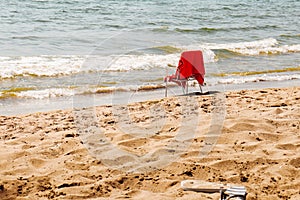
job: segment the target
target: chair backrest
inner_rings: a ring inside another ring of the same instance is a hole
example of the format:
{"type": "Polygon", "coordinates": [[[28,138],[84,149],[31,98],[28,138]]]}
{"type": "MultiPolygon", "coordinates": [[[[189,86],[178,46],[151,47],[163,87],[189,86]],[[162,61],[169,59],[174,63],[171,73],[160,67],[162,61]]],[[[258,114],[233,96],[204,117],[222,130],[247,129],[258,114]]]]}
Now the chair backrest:
{"type": "Polygon", "coordinates": [[[186,51],[181,54],[181,59],[180,57],[179,63],[177,68],[176,73],[177,78],[182,79],[195,78],[199,83],[199,84],[203,85],[204,81],[205,70],[204,65],[203,56],[202,51],[198,50],[196,51],[186,51]]]}

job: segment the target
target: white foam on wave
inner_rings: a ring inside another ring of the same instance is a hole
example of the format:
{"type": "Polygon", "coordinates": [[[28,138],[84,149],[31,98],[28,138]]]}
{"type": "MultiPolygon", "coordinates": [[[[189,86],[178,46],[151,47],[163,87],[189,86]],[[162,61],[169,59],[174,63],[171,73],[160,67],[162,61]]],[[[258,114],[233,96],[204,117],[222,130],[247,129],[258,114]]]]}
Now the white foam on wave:
{"type": "Polygon", "coordinates": [[[266,39],[260,40],[248,42],[229,43],[227,44],[216,44],[211,46],[210,48],[214,48],[231,49],[249,49],[264,48],[276,45],[278,44],[278,41],[276,39],[272,38],[268,38],[266,39]]]}
{"type": "MultiPolygon", "coordinates": [[[[173,53],[175,54],[157,55],[153,54],[133,55],[117,55],[113,56],[89,55],[83,56],[73,55],[51,56],[53,55],[12,57],[0,57],[0,78],[13,78],[19,76],[28,76],[47,77],[69,75],[84,72],[113,71],[147,70],[154,68],[164,68],[170,65],[177,66],[180,57],[180,53],[173,53]]],[[[205,58],[206,56],[205,62],[211,62],[215,56],[211,50],[210,54],[204,53],[205,58]]]]}
{"type": "Polygon", "coordinates": [[[55,97],[72,96],[75,94],[73,89],[63,88],[49,88],[51,89],[35,90],[31,90],[19,92],[15,93],[16,96],[20,98],[40,99],[52,98],[55,97]]]}
{"type": "Polygon", "coordinates": [[[74,88],[51,88],[36,90],[30,90],[17,92],[13,92],[14,96],[19,98],[36,99],[44,99],[58,97],[68,97],[76,95],[90,94],[103,93],[110,93],[116,91],[129,91],[130,89],[131,88],[119,87],[96,87],[90,86],[92,87],[74,88]]]}
{"type": "Polygon", "coordinates": [[[292,52],[300,52],[300,46],[299,44],[291,45],[281,45],[281,47],[279,43],[276,39],[272,38],[268,38],[266,39],[248,42],[244,42],[232,43],[223,44],[209,43],[201,45],[203,48],[207,48],[213,50],[223,49],[227,50],[244,55],[248,55],[252,56],[264,54],[276,54],[292,52]]]}
{"type": "Polygon", "coordinates": [[[230,50],[235,52],[238,53],[245,55],[252,55],[269,54],[276,54],[287,53],[296,52],[300,52],[300,45],[294,45],[288,46],[290,45],[283,45],[285,46],[271,47],[260,48],[252,49],[246,49],[248,48],[240,49],[230,49],[230,50]]]}
{"type": "Polygon", "coordinates": [[[115,60],[106,70],[111,71],[115,71],[115,70],[119,71],[140,70],[146,70],[150,69],[155,68],[167,67],[168,65],[172,65],[176,66],[178,62],[179,56],[181,54],[171,54],[167,55],[125,55],[116,57],[115,60]]]}
{"type": "Polygon", "coordinates": [[[67,75],[76,73],[80,72],[81,67],[81,63],[85,60],[85,56],[66,55],[62,56],[44,55],[40,56],[31,56],[9,57],[0,57],[0,78],[12,78],[18,76],[50,76],[67,75]]]}
{"type": "MultiPolygon", "coordinates": [[[[178,62],[180,58],[180,53],[172,53],[174,54],[158,55],[153,54],[141,55],[123,55],[115,57],[114,61],[108,66],[106,70],[109,71],[119,71],[140,70],[148,70],[154,68],[164,68],[170,65],[175,66],[177,66],[178,62]]],[[[214,62],[215,62],[215,56],[214,52],[208,49],[202,49],[205,63],[214,62]]],[[[196,50],[198,49],[194,49],[192,50],[196,50]]],[[[187,50],[189,49],[184,49],[187,50]]]]}
{"type": "MultiPolygon", "coordinates": [[[[0,57],[0,78],[13,78],[19,76],[36,76],[40,77],[44,76],[48,77],[55,76],[70,75],[82,72],[114,71],[146,70],[154,68],[164,68],[170,65],[177,66],[180,57],[180,53],[172,53],[170,54],[161,55],[153,54],[129,55],[101,56],[103,55],[86,55],[82,56],[78,55],[53,55],[31,56],[9,57],[0,57]]],[[[300,52],[300,44],[290,45],[279,45],[279,42],[273,38],[269,38],[261,40],[248,42],[220,44],[214,44],[210,43],[206,44],[195,44],[191,46],[183,46],[179,48],[183,51],[188,50],[193,50],[202,49],[205,63],[216,62],[217,58],[213,50],[220,49],[224,49],[243,55],[276,54],[294,52],[300,52]]]]}
{"type": "Polygon", "coordinates": [[[238,77],[236,76],[232,77],[220,78],[215,81],[212,82],[211,85],[220,84],[240,84],[252,82],[272,81],[285,81],[289,80],[300,79],[300,74],[285,74],[279,73],[281,74],[275,74],[269,75],[271,74],[266,75],[266,74],[252,76],[242,77],[238,77]]]}
{"type": "MultiPolygon", "coordinates": [[[[83,87],[73,88],[55,88],[39,89],[35,90],[35,89],[30,90],[22,91],[11,92],[9,96],[20,98],[35,99],[45,99],[59,97],[70,97],[76,95],[102,94],[115,92],[122,91],[143,91],[154,90],[164,88],[163,84],[159,82],[156,83],[140,85],[130,85],[124,86],[122,85],[110,87],[96,86],[83,87]]],[[[209,77],[206,78],[206,82],[208,86],[212,86],[222,84],[240,84],[253,82],[278,81],[284,81],[291,80],[300,79],[300,73],[296,73],[292,74],[288,73],[276,73],[274,74],[265,74],[239,77],[237,76],[219,78],[209,77]]],[[[0,97],[4,97],[8,94],[1,94],[0,92],[0,97]]],[[[171,83],[169,85],[177,85],[171,83]]]]}
{"type": "MultiPolygon", "coordinates": [[[[144,91],[158,89],[164,87],[162,84],[147,84],[145,85],[138,85],[116,86],[109,87],[97,86],[84,87],[72,88],[58,88],[36,89],[21,91],[9,92],[8,98],[9,97],[13,97],[31,99],[45,99],[59,97],[70,97],[76,95],[81,95],[98,94],[96,93],[102,94],[115,92],[122,91],[144,91]]],[[[4,94],[0,92],[0,97],[6,97],[4,96],[8,94],[4,94]]]]}

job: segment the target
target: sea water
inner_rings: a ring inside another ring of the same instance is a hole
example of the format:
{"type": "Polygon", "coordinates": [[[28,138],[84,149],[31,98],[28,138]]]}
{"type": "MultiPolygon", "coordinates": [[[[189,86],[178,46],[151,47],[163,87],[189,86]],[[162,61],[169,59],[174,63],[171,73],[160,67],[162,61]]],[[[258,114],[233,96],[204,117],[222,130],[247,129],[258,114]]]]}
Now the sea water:
{"type": "MultiPolygon", "coordinates": [[[[175,72],[181,52],[188,50],[203,50],[206,72],[205,80],[207,90],[224,88],[250,88],[249,83],[267,86],[282,85],[298,85],[300,78],[300,0],[283,1],[279,0],[260,1],[236,0],[213,1],[209,0],[168,0],[164,1],[152,0],[107,0],[103,1],[91,0],[82,1],[74,0],[11,0],[9,1],[0,1],[1,10],[0,15],[0,98],[1,114],[25,113],[43,110],[71,108],[76,103],[85,106],[92,104],[109,104],[124,99],[128,102],[139,96],[138,100],[159,96],[164,97],[164,92],[160,89],[164,88],[163,77],[175,72]]],[[[173,89],[173,95],[180,94],[180,90],[173,89]]]]}

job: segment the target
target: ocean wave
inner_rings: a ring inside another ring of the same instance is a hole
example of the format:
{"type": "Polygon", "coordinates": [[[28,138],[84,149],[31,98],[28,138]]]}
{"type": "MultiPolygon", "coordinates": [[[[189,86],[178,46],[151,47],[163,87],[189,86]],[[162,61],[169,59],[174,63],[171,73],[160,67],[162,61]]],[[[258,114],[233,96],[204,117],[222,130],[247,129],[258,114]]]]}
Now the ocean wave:
{"type": "MultiPolygon", "coordinates": [[[[24,77],[28,76],[35,77],[50,77],[63,76],[81,73],[120,71],[143,70],[147,70],[155,68],[164,68],[171,65],[173,66],[177,66],[180,55],[179,50],[174,54],[176,47],[166,46],[168,47],[154,47],[164,51],[169,51],[171,54],[153,54],[129,55],[99,56],[95,55],[77,56],[76,55],[70,56],[39,56],[5,57],[0,57],[0,78],[5,79],[11,79],[22,76],[24,77]]],[[[208,50],[204,52],[205,62],[214,62],[215,54],[211,51],[208,50]]]]}
{"type": "Polygon", "coordinates": [[[265,74],[261,75],[252,76],[242,77],[235,77],[237,76],[232,77],[228,77],[220,79],[219,78],[215,84],[240,84],[254,82],[274,81],[285,81],[289,80],[300,79],[300,74],[278,74],[268,75],[265,74]]]}
{"type": "Polygon", "coordinates": [[[272,38],[268,38],[266,39],[261,40],[246,42],[228,43],[222,44],[210,43],[204,44],[206,48],[213,49],[233,49],[231,50],[238,49],[250,49],[265,48],[274,46],[278,44],[278,42],[276,39],[272,38]]]}
{"type": "MultiPolygon", "coordinates": [[[[144,92],[166,88],[165,87],[164,83],[159,81],[154,83],[149,84],[137,85],[117,85],[113,86],[93,85],[82,87],[77,86],[75,87],[49,88],[16,88],[5,90],[0,91],[0,99],[20,98],[21,99],[45,99],[61,97],[71,97],[77,95],[84,95],[103,94],[103,95],[116,92],[144,92]]],[[[244,76],[237,76],[213,77],[206,77],[206,86],[213,86],[221,84],[239,84],[260,82],[275,81],[283,81],[300,79],[300,73],[275,73],[271,74],[263,74],[244,76]]],[[[168,83],[169,87],[177,87],[176,83],[168,83]]],[[[198,84],[195,82],[190,82],[191,85],[198,84]]]]}
{"type": "Polygon", "coordinates": [[[231,43],[223,44],[205,43],[207,44],[195,44],[188,46],[162,46],[152,47],[152,51],[156,52],[131,53],[127,55],[113,55],[109,56],[97,55],[46,55],[38,56],[0,57],[0,78],[5,79],[11,79],[22,76],[41,77],[67,76],[80,73],[116,71],[147,70],[155,68],[164,68],[168,66],[177,66],[180,56],[180,52],[188,50],[202,49],[205,63],[217,62],[221,58],[230,58],[240,56],[250,56],[275,54],[290,53],[296,53],[300,52],[300,44],[288,45],[280,45],[276,39],[272,38],[267,38],[267,39],[248,42],[231,43]]]}
{"type": "Polygon", "coordinates": [[[296,45],[287,45],[275,47],[270,47],[247,49],[249,48],[234,49],[230,49],[231,51],[244,55],[249,55],[253,56],[258,55],[272,55],[286,53],[295,53],[300,52],[300,44],[296,45]]]}
{"type": "Polygon", "coordinates": [[[85,60],[85,56],[77,56],[73,55],[69,56],[65,55],[63,56],[44,55],[40,56],[21,56],[15,57],[17,56],[7,57],[0,57],[0,78],[14,78],[20,76],[28,76],[47,77],[72,74],[80,72],[81,67],[81,63],[85,60]]]}
{"type": "Polygon", "coordinates": [[[163,52],[168,54],[177,53],[181,52],[183,50],[177,47],[173,46],[166,45],[168,46],[160,46],[154,47],[151,49],[155,49],[163,52]]]}
{"type": "Polygon", "coordinates": [[[41,99],[57,97],[61,97],[72,96],[75,94],[73,89],[67,88],[49,88],[51,89],[34,90],[22,91],[18,93],[15,93],[15,96],[19,98],[26,98],[37,99],[41,99]]]}
{"type": "Polygon", "coordinates": [[[170,54],[166,55],[142,55],[138,56],[134,55],[125,55],[116,57],[116,59],[105,69],[102,70],[106,71],[120,71],[141,70],[146,70],[159,67],[160,68],[165,67],[169,65],[177,65],[178,59],[180,54],[170,54]]]}
{"type": "Polygon", "coordinates": [[[236,76],[247,76],[263,74],[279,73],[286,72],[293,72],[300,71],[300,66],[298,67],[292,67],[280,69],[269,70],[255,71],[236,72],[231,72],[223,73],[211,74],[214,76],[219,77],[236,76]]]}
{"type": "Polygon", "coordinates": [[[204,44],[203,49],[204,47],[206,48],[217,51],[218,50],[227,50],[241,55],[250,56],[265,55],[287,53],[293,53],[300,52],[300,44],[290,45],[284,45],[280,46],[278,41],[276,39],[272,38],[268,38],[266,39],[248,42],[231,43],[223,44],[204,44]]]}
{"type": "Polygon", "coordinates": [[[215,32],[221,30],[221,29],[210,27],[204,27],[200,28],[176,28],[175,31],[182,33],[199,33],[203,32],[206,33],[210,33],[215,32]]]}
{"type": "Polygon", "coordinates": [[[300,34],[281,34],[280,37],[287,38],[299,38],[300,36],[300,34]]]}
{"type": "MultiPolygon", "coordinates": [[[[168,66],[177,66],[180,57],[180,53],[171,53],[173,54],[161,55],[155,55],[151,54],[147,55],[125,55],[116,57],[116,59],[103,71],[120,71],[141,70],[146,70],[154,68],[164,68],[168,66]]],[[[207,63],[215,62],[215,56],[214,52],[208,49],[202,49],[204,58],[204,62],[207,63]]],[[[173,47],[168,47],[166,48],[171,49],[174,51],[179,48],[173,47]]],[[[186,47],[182,47],[182,51],[187,50],[189,50],[184,48],[186,47]]]]}
{"type": "Polygon", "coordinates": [[[97,86],[91,86],[82,88],[78,87],[53,88],[38,89],[36,88],[13,88],[6,90],[2,90],[0,93],[0,99],[14,98],[37,99],[43,99],[59,97],[70,97],[76,95],[84,95],[101,94],[117,92],[140,91],[147,91],[159,89],[164,88],[164,85],[160,84],[149,84],[145,85],[132,85],[126,86],[106,87],[101,85],[97,86]]]}
{"type": "MultiPolygon", "coordinates": [[[[272,25],[264,25],[262,26],[231,26],[226,28],[220,27],[203,27],[185,28],[175,28],[175,31],[182,33],[208,33],[221,32],[236,31],[234,30],[245,31],[255,30],[270,29],[275,29],[279,27],[272,25]]],[[[245,16],[244,14],[240,14],[238,15],[234,15],[234,17],[238,17],[245,16]]]]}

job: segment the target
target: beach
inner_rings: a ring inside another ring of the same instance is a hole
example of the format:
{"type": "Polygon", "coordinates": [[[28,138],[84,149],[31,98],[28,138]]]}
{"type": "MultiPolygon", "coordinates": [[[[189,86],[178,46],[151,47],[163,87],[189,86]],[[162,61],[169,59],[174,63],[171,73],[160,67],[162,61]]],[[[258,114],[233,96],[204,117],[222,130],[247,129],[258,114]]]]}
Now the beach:
{"type": "Polygon", "coordinates": [[[139,1],[125,0],[102,1],[90,0],[83,1],[12,0],[1,1],[0,58],[0,199],[143,199],[221,199],[218,192],[212,194],[182,190],[182,180],[197,180],[209,185],[213,183],[245,187],[248,193],[247,199],[300,199],[300,148],[299,122],[300,116],[300,47],[299,20],[300,0],[280,1],[254,1],[242,0],[204,1],[192,0],[139,1]],[[183,90],[174,83],[165,83],[163,78],[176,73],[183,51],[202,51],[205,70],[203,94],[199,94],[198,83],[190,81],[188,95],[181,95],[183,90]],[[164,90],[168,86],[167,98],[164,90]]]}
{"type": "Polygon", "coordinates": [[[0,116],[0,199],[169,199],[220,199],[220,193],[212,194],[182,190],[179,183],[183,180],[196,180],[245,186],[248,192],[247,199],[300,199],[300,86],[291,87],[221,92],[216,92],[204,95],[173,96],[151,100],[120,105],[102,105],[97,107],[51,111],[11,116],[0,116]],[[108,155],[101,150],[107,149],[108,155]]]}
{"type": "MultiPolygon", "coordinates": [[[[43,101],[41,105],[54,102],[62,104],[70,98],[88,95],[103,95],[113,92],[131,92],[164,88],[163,77],[170,75],[176,71],[181,53],[185,51],[199,50],[203,52],[206,73],[205,78],[206,86],[216,87],[220,85],[243,84],[262,82],[276,82],[300,80],[300,41],[298,16],[300,5],[297,0],[292,0],[286,3],[280,1],[270,2],[250,2],[246,0],[214,2],[207,0],[200,3],[196,0],[185,1],[181,0],[153,1],[134,2],[130,0],[98,2],[94,0],[82,1],[43,1],[29,0],[23,4],[17,0],[0,2],[0,7],[8,9],[0,15],[3,27],[0,31],[1,52],[0,57],[0,105],[7,108],[0,111],[6,114],[9,107],[39,104],[38,101],[43,101]]],[[[57,109],[66,109],[66,105],[57,109]]],[[[40,111],[45,109],[36,109],[40,111]]]]}

